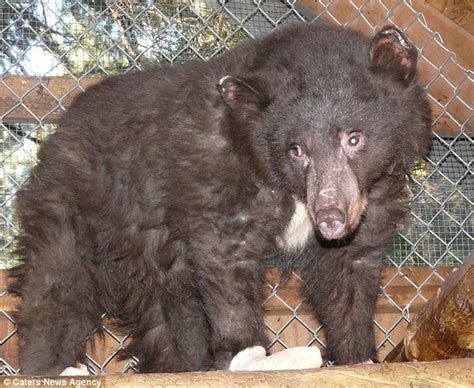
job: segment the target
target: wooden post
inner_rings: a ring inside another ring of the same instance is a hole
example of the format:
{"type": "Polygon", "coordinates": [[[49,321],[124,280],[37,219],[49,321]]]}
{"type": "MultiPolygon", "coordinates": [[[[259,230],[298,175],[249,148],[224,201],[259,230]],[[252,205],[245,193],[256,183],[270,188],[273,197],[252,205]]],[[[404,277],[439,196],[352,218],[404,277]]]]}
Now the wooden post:
{"type": "Polygon", "coordinates": [[[385,362],[414,361],[429,361],[453,358],[474,357],[474,251],[460,268],[448,277],[436,294],[425,304],[407,328],[407,333],[403,341],[386,356],[385,362]]]}

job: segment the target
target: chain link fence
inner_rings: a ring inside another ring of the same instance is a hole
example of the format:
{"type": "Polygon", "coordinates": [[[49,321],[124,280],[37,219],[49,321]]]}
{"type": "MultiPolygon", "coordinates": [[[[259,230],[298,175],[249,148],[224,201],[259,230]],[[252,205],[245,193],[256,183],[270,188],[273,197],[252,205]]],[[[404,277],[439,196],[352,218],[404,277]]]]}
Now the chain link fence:
{"type": "MultiPolygon", "coordinates": [[[[459,265],[472,249],[474,225],[472,214],[474,187],[472,172],[473,146],[473,73],[460,65],[455,54],[446,49],[441,35],[431,29],[424,16],[409,0],[226,0],[0,0],[0,202],[0,265],[4,270],[18,264],[13,252],[16,227],[13,205],[15,193],[34,164],[38,148],[47,136],[55,130],[54,120],[75,93],[101,76],[143,69],[153,65],[196,59],[204,60],[223,53],[245,39],[258,37],[291,22],[328,22],[355,28],[369,35],[390,22],[407,33],[419,50],[421,77],[430,96],[434,110],[433,148],[427,158],[415,166],[408,184],[413,194],[412,210],[405,228],[399,232],[392,251],[386,258],[386,264],[391,267],[383,279],[382,302],[393,312],[375,320],[376,334],[379,350],[389,350],[395,346],[410,319],[410,310],[413,305],[426,301],[433,289],[450,271],[445,267],[459,265]],[[403,298],[392,292],[398,286],[412,291],[403,298]],[[419,266],[420,271],[413,275],[412,266],[419,266]]],[[[295,272],[284,288],[270,279],[264,308],[280,312],[267,317],[267,327],[272,338],[271,351],[291,346],[315,344],[324,348],[324,334],[300,301],[288,295],[288,289],[297,289],[301,280],[295,272]]],[[[18,371],[16,348],[18,340],[12,315],[12,302],[4,291],[0,304],[0,374],[13,374],[18,371]]],[[[87,356],[90,372],[134,371],[136,360],[123,361],[118,368],[115,360],[130,338],[114,334],[105,322],[102,332],[108,340],[101,355],[87,356]]]]}

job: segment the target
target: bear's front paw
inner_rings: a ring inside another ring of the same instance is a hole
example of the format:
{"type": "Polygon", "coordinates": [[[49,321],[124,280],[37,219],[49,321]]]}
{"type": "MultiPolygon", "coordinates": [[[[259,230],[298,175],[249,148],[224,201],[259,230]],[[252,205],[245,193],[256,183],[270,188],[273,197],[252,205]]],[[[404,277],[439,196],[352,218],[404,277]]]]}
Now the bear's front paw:
{"type": "Polygon", "coordinates": [[[229,369],[231,371],[256,371],[279,370],[305,369],[310,368],[319,368],[322,363],[322,359],[320,351],[317,347],[298,347],[286,349],[271,355],[267,356],[264,348],[260,346],[245,349],[236,355],[231,362],[229,369]]]}

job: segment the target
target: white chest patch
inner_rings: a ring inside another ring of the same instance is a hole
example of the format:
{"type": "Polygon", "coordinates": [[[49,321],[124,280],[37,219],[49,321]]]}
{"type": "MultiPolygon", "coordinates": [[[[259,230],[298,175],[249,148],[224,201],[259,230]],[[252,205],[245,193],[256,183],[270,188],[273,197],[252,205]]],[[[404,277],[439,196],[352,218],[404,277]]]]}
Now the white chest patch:
{"type": "Polygon", "coordinates": [[[277,242],[280,247],[287,250],[296,250],[304,247],[307,241],[314,232],[312,224],[308,213],[306,207],[302,202],[295,200],[295,210],[289,223],[283,235],[278,238],[277,242]]]}

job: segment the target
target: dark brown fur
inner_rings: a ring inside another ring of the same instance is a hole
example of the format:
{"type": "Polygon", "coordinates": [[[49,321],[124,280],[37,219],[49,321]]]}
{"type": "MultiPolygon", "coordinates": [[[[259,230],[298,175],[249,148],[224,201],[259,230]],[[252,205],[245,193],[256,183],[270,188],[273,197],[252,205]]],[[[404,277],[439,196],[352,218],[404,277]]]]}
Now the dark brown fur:
{"type": "Polygon", "coordinates": [[[430,113],[428,103],[415,75],[416,53],[411,46],[403,46],[392,28],[372,41],[354,32],[330,26],[297,25],[243,45],[219,58],[112,77],[80,94],[64,116],[56,133],[50,137],[39,152],[39,162],[16,198],[22,233],[17,240],[24,265],[13,273],[18,278],[12,289],[23,297],[18,319],[22,373],[55,374],[83,359],[85,338],[100,325],[102,312],[108,312],[133,338],[127,352],[139,358],[141,372],[169,372],[226,368],[234,355],[245,347],[267,343],[261,309],[262,260],[282,251],[278,244],[295,209],[295,199],[305,204],[315,231],[303,247],[284,252],[285,257],[303,259],[306,296],[326,330],[329,356],[339,363],[358,363],[376,356],[371,323],[378,287],[381,261],[406,210],[402,202],[406,174],[414,161],[425,153],[430,139],[430,113]],[[336,207],[342,216],[348,211],[352,220],[338,241],[327,241],[318,229],[320,210],[336,207]],[[340,137],[356,129],[365,139],[365,147],[352,156],[341,150],[340,137]],[[305,146],[305,167],[288,156],[295,141],[305,146]],[[324,187],[336,188],[329,198],[321,194],[324,187]]]}

